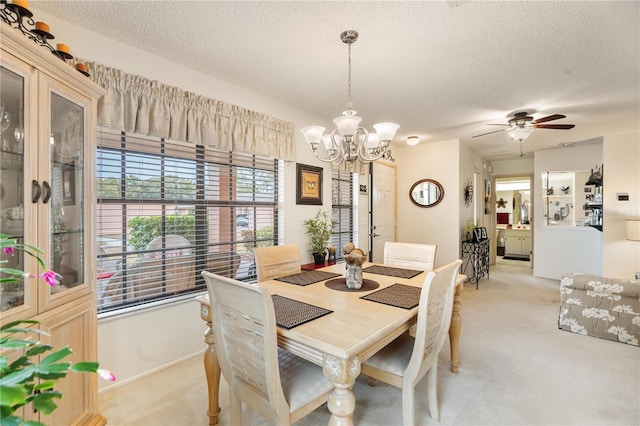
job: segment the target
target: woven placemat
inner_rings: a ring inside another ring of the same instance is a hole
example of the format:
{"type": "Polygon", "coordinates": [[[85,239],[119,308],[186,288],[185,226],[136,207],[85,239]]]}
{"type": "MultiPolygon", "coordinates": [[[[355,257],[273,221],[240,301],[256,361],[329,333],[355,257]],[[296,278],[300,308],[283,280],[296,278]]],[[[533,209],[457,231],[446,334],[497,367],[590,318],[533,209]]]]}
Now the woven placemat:
{"type": "Polygon", "coordinates": [[[359,298],[396,307],[407,309],[411,309],[419,305],[421,288],[397,283],[385,288],[361,297],[359,298]]]}
{"type": "Polygon", "coordinates": [[[376,265],[373,265],[363,269],[363,272],[371,273],[381,275],[391,276],[401,278],[412,278],[422,273],[424,271],[407,269],[402,268],[376,265]]]}
{"type": "Polygon", "coordinates": [[[361,288],[357,289],[348,288],[346,285],[346,278],[342,277],[329,280],[325,282],[325,286],[330,289],[335,290],[349,292],[359,292],[375,290],[379,287],[379,283],[375,281],[368,279],[363,279],[363,282],[361,288]]]}
{"type": "Polygon", "coordinates": [[[295,274],[277,278],[275,280],[288,283],[297,285],[304,286],[336,277],[341,275],[341,274],[323,271],[306,271],[299,273],[295,274]]]}
{"type": "Polygon", "coordinates": [[[276,321],[277,325],[284,328],[289,329],[305,323],[333,312],[333,311],[323,308],[278,295],[272,295],[276,321]]]}

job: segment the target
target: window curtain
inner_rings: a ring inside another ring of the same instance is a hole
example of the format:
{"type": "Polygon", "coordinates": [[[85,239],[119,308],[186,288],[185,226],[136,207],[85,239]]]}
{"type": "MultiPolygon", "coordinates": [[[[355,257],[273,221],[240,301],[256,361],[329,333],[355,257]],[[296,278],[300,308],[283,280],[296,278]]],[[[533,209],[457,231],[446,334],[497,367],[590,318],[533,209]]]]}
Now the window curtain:
{"type": "Polygon", "coordinates": [[[99,64],[78,59],[86,64],[92,80],[104,88],[107,93],[98,101],[98,124],[128,132],[203,145],[227,151],[242,152],[281,159],[287,161],[295,161],[295,141],[293,136],[294,124],[253,111],[220,101],[208,98],[151,80],[99,64]]]}

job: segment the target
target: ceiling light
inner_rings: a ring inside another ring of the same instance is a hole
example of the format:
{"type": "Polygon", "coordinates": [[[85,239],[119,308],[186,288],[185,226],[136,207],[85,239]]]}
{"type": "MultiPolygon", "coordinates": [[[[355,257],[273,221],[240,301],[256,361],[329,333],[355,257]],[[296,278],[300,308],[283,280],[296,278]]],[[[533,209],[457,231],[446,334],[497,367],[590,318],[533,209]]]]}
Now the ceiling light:
{"type": "Polygon", "coordinates": [[[407,144],[411,146],[415,146],[415,145],[419,144],[420,141],[418,136],[409,136],[406,141],[407,144]]]}
{"type": "Polygon", "coordinates": [[[511,139],[517,141],[521,141],[527,138],[533,131],[533,127],[525,127],[523,123],[523,125],[517,125],[513,128],[507,131],[508,134],[511,139]]]}
{"type": "Polygon", "coordinates": [[[351,95],[351,45],[357,41],[359,35],[357,31],[349,30],[343,32],[340,37],[343,42],[348,45],[348,78],[347,109],[338,117],[333,120],[336,126],[330,134],[324,135],[325,128],[321,126],[312,126],[304,127],[301,131],[316,157],[324,162],[331,162],[338,165],[346,161],[352,165],[356,161],[367,163],[383,158],[393,161],[389,145],[400,125],[393,123],[379,123],[372,125],[377,133],[370,133],[364,128],[359,126],[361,119],[352,108],[351,95]],[[322,155],[316,152],[321,141],[327,155],[322,155]]]}

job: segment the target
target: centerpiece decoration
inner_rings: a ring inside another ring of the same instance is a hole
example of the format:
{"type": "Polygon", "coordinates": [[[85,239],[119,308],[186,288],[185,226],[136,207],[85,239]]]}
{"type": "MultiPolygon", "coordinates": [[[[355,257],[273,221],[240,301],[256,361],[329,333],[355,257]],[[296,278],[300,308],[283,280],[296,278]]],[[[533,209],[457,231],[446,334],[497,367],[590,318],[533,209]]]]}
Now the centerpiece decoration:
{"type": "Polygon", "coordinates": [[[363,283],[362,266],[366,259],[364,251],[356,247],[352,242],[344,243],[343,249],[344,257],[346,264],[346,284],[349,289],[360,289],[363,283]]]}
{"type": "Polygon", "coordinates": [[[330,242],[332,232],[337,222],[331,218],[330,212],[321,210],[319,209],[313,218],[308,219],[303,222],[306,234],[310,237],[309,248],[311,251],[316,265],[323,265],[325,262],[325,258],[330,242]]]}

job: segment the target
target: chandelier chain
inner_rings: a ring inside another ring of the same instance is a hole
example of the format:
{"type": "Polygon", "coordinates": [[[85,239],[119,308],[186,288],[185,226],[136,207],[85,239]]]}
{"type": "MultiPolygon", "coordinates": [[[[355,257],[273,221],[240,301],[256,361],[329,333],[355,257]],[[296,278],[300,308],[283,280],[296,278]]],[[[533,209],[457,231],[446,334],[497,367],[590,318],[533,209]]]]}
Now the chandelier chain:
{"type": "Polygon", "coordinates": [[[351,48],[352,42],[349,42],[348,45],[348,92],[347,107],[350,111],[352,109],[351,92],[352,94],[351,81],[351,48]]]}

